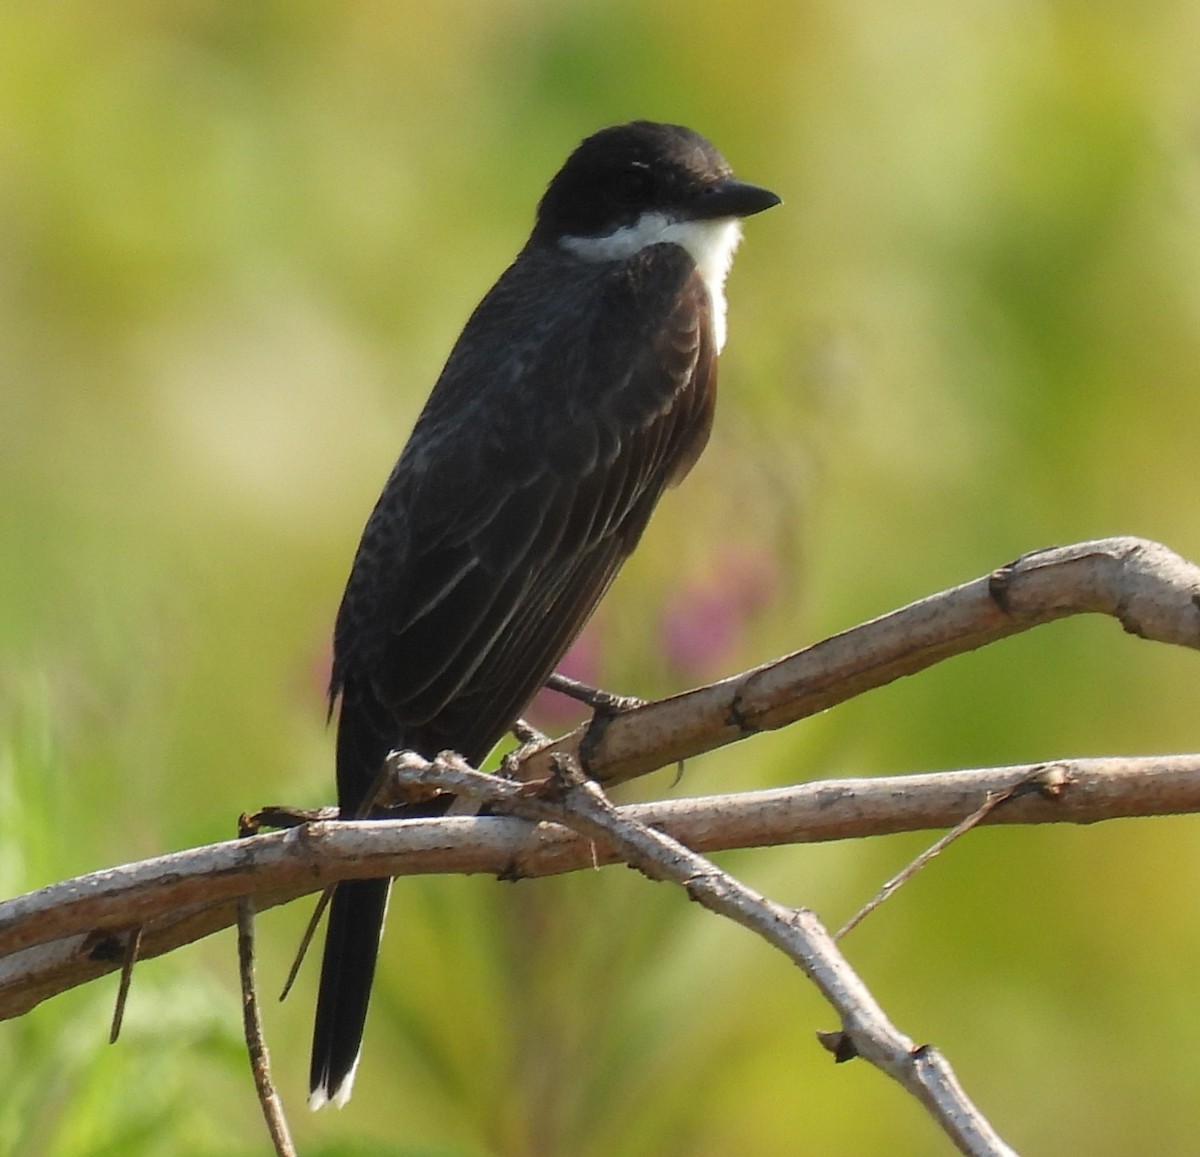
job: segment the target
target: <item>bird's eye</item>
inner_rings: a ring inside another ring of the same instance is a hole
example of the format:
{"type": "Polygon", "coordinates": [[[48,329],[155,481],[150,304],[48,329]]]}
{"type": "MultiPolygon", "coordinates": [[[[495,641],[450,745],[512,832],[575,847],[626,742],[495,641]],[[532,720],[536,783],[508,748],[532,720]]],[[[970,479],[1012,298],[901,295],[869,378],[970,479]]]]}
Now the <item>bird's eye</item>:
{"type": "Polygon", "coordinates": [[[614,174],[610,184],[610,192],[615,201],[625,205],[638,205],[647,201],[653,188],[653,177],[648,168],[641,165],[632,165],[614,174]]]}

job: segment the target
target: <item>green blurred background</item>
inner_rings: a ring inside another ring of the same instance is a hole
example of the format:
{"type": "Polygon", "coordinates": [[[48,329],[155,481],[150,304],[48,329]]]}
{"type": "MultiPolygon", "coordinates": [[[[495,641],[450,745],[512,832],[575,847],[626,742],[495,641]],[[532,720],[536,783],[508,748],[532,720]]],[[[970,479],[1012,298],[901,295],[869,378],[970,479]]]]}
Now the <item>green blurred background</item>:
{"type": "MultiPolygon", "coordinates": [[[[718,428],[706,458],[661,513],[588,637],[583,666],[616,689],[652,697],[761,661],[1048,544],[1134,532],[1200,557],[1194,494],[1200,419],[1200,8],[1186,0],[1058,2],[508,0],[7,2],[0,14],[0,892],[8,896],[79,872],[230,836],[240,810],[332,801],[331,742],[321,703],[332,618],[362,522],[463,319],[523,241],[539,191],[574,143],[596,127],[637,116],[684,121],[713,138],[743,176],[781,191],[787,205],[751,222],[734,273],[718,428]]],[[[304,1155],[504,1155],[928,1154],[950,1148],[915,1104],[864,1063],[834,1068],[812,1038],[834,1020],[800,975],[754,939],[628,872],[613,869],[555,882],[423,879],[397,886],[358,1090],[350,1108],[313,1117],[302,1105],[316,961],[288,1003],[267,1008],[276,1073],[304,1155]]],[[[902,1029],[943,1047],[984,1112],[1022,1153],[1194,1154],[1200,1129],[1200,822],[1186,819],[972,834],[853,935],[846,950],[902,1029]]],[[[679,789],[663,772],[638,789],[656,795],[1072,755],[1196,750],[1200,657],[1135,641],[1101,619],[1060,624],[955,661],[794,728],[691,763],[679,789]]],[[[24,1156],[250,1154],[267,1150],[240,1042],[234,943],[227,934],[139,967],[123,1040],[104,1045],[115,980],[65,995],[0,1028],[0,1151],[24,1156]]],[[[927,839],[911,837],[721,857],[754,886],[840,923],[927,839]]],[[[263,988],[277,990],[309,906],[260,919],[263,988]]]]}

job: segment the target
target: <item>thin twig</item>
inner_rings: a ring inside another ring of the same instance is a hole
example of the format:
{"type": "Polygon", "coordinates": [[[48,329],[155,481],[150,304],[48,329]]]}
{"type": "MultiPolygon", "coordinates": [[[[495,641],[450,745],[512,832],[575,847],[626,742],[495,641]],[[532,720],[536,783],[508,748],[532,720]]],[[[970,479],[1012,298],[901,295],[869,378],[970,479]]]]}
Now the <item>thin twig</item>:
{"type": "Polygon", "coordinates": [[[332,898],[334,887],[330,886],[324,889],[318,898],[305,928],[278,998],[279,1002],[285,1001],[294,985],[323,915],[332,898]]]}
{"type": "MultiPolygon", "coordinates": [[[[329,885],[324,888],[313,909],[299,943],[278,998],[281,1003],[285,1001],[295,983],[323,916],[332,900],[336,885],[329,885]]],[[[355,820],[363,820],[368,817],[382,794],[389,786],[391,779],[385,769],[381,769],[360,804],[354,816],[355,820]]],[[[247,835],[245,817],[243,817],[242,836],[247,835]]]]}
{"type": "Polygon", "coordinates": [[[128,933],[122,962],[121,975],[110,1028],[109,1043],[114,1045],[119,1037],[131,984],[134,966],[139,957],[143,930],[142,926],[138,925],[128,933]]]}
{"type": "Polygon", "coordinates": [[[873,912],[952,843],[983,822],[999,807],[1035,784],[1046,794],[1065,786],[1060,769],[1039,767],[1002,791],[989,791],[980,806],[938,839],[883,885],[874,897],[849,919],[835,935],[834,939],[839,942],[864,919],[873,912]]]}
{"type": "Polygon", "coordinates": [[[237,908],[239,971],[241,979],[244,1030],[251,1067],[260,1104],[277,1157],[297,1157],[281,1101],[271,1079],[269,1053],[264,1040],[260,1010],[256,992],[254,958],[254,900],[249,896],[238,899],[237,908]]]}

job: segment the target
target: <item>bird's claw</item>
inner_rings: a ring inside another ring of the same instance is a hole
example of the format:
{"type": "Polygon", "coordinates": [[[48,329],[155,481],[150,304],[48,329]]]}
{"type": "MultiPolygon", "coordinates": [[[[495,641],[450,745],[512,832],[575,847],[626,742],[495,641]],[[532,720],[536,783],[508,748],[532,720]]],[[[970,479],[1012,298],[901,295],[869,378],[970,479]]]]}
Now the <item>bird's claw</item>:
{"type": "Polygon", "coordinates": [[[619,695],[589,685],[555,672],[547,679],[546,686],[551,689],[583,703],[592,709],[596,714],[612,716],[643,706],[646,701],[634,696],[619,695]]]}
{"type": "Polygon", "coordinates": [[[517,769],[522,762],[536,752],[549,745],[552,740],[523,719],[517,719],[510,729],[519,744],[502,757],[498,771],[501,777],[509,779],[517,778],[517,769]]]}

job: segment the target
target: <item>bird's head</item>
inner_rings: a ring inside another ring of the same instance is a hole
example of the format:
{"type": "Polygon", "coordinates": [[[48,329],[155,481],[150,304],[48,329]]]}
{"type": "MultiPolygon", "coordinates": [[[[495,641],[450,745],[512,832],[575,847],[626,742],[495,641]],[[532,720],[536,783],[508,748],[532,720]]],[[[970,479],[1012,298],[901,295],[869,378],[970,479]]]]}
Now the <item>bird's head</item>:
{"type": "Polygon", "coordinates": [[[582,256],[602,260],[625,257],[646,245],[667,239],[683,243],[679,226],[719,223],[730,224],[780,203],[780,198],[769,190],[736,179],[724,157],[703,137],[684,126],[642,121],[602,129],[584,140],[572,153],[551,182],[538,207],[533,241],[562,245],[582,256]]]}

